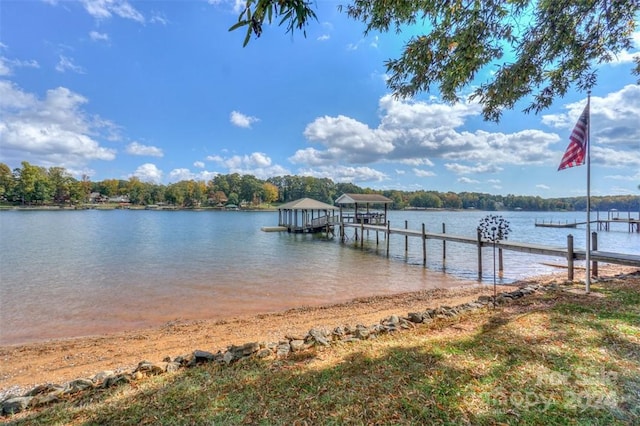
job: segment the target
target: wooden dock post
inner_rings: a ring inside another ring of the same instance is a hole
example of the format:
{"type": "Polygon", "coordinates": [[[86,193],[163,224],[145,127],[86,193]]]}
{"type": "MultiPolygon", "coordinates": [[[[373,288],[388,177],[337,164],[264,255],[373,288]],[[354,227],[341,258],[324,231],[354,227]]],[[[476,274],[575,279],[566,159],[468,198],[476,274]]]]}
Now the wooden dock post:
{"type": "MultiPolygon", "coordinates": [[[[405,235],[405,255],[408,251],[408,235],[405,235]]],[[[408,229],[408,222],[409,221],[405,220],[405,226],[404,228],[405,230],[408,229]]]]}
{"type": "Polygon", "coordinates": [[[426,224],[422,223],[422,241],[423,261],[423,266],[426,266],[426,234],[425,225],[426,224]]]}
{"type": "Polygon", "coordinates": [[[364,221],[361,221],[361,232],[360,247],[363,248],[364,244],[364,221]]]}
{"type": "Polygon", "coordinates": [[[481,232],[478,228],[477,233],[477,241],[478,261],[478,280],[481,281],[482,279],[482,245],[481,236],[481,232]]]}
{"type": "MultiPolygon", "coordinates": [[[[443,263],[446,259],[446,241],[447,240],[443,239],[443,263]]],[[[445,223],[442,223],[442,233],[445,234],[446,232],[446,227],[445,223]]]]}
{"type": "Polygon", "coordinates": [[[567,259],[568,279],[569,281],[573,281],[574,277],[574,264],[573,241],[573,237],[570,233],[567,237],[567,259]]]}
{"type": "Polygon", "coordinates": [[[390,221],[387,222],[386,239],[386,256],[389,257],[390,241],[390,221]]]}
{"type": "MultiPolygon", "coordinates": [[[[591,233],[591,250],[596,251],[598,250],[597,245],[597,231],[596,233],[595,231],[591,233]]],[[[597,277],[598,277],[598,263],[597,261],[593,261],[591,270],[592,276],[597,277]]]]}
{"type": "Polygon", "coordinates": [[[498,252],[499,270],[500,275],[502,275],[504,269],[503,266],[503,250],[502,248],[498,248],[498,252]]]}

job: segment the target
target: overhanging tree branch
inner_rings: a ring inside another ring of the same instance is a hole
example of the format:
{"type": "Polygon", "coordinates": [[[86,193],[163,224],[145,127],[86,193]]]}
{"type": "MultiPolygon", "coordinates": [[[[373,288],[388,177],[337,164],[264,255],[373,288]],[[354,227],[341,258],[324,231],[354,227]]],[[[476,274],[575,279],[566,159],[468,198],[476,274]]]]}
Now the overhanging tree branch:
{"type": "MultiPolygon", "coordinates": [[[[503,110],[513,108],[518,101],[530,96],[530,101],[523,111],[537,113],[549,107],[554,99],[564,96],[572,85],[582,91],[589,91],[597,82],[597,66],[613,61],[617,54],[632,48],[631,37],[636,28],[640,5],[640,0],[399,0],[353,0],[350,4],[338,7],[351,18],[365,23],[365,35],[373,31],[402,33],[402,29],[422,24],[425,29],[425,34],[408,39],[400,58],[385,61],[389,77],[386,83],[397,97],[410,97],[436,88],[446,102],[459,102],[472,84],[478,85],[470,97],[482,103],[484,119],[498,122],[503,110]]],[[[252,34],[258,37],[262,34],[264,20],[280,19],[280,25],[287,24],[287,33],[302,30],[304,35],[310,20],[318,20],[311,3],[303,0],[248,0],[238,22],[230,30],[248,26],[244,46],[249,42],[252,34]]],[[[640,76],[640,56],[636,56],[633,73],[640,76]]]]}

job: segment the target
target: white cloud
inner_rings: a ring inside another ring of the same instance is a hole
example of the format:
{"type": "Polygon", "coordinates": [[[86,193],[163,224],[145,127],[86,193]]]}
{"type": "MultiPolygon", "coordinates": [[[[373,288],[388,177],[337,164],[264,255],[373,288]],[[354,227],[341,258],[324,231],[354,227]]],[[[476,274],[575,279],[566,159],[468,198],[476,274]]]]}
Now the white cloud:
{"type": "MultiPolygon", "coordinates": [[[[343,115],[319,117],[307,125],[303,134],[311,146],[297,150],[288,160],[306,168],[336,165],[367,165],[377,163],[393,163],[406,164],[419,169],[424,165],[431,166],[435,161],[444,160],[448,170],[459,175],[472,175],[482,173],[498,173],[511,165],[530,166],[555,164],[562,155],[570,132],[585,105],[585,101],[567,105],[565,114],[546,115],[542,117],[543,123],[562,130],[562,135],[533,129],[527,129],[509,133],[481,130],[459,130],[469,119],[480,117],[480,107],[473,103],[444,104],[433,99],[428,102],[395,99],[387,94],[379,100],[379,124],[373,126],[343,115]]],[[[640,168],[640,94],[640,86],[629,85],[604,97],[592,97],[592,160],[602,165],[640,168]]]]}
{"type": "Polygon", "coordinates": [[[195,161],[193,164],[194,167],[199,168],[205,168],[205,163],[201,161],[195,161]]]}
{"type": "Polygon", "coordinates": [[[75,64],[73,59],[62,55],[59,56],[59,61],[56,66],[55,69],[59,72],[63,73],[67,71],[71,71],[80,74],[85,74],[85,71],[82,67],[75,64]]]}
{"type": "Polygon", "coordinates": [[[168,177],[169,181],[175,183],[175,182],[192,180],[197,181],[202,181],[206,182],[214,178],[218,173],[206,171],[202,171],[195,173],[186,168],[180,168],[178,169],[174,169],[169,173],[168,177]]]}
{"type": "Polygon", "coordinates": [[[330,35],[326,34],[320,36],[316,39],[319,41],[326,41],[330,39],[330,35]]]}
{"type": "Polygon", "coordinates": [[[18,163],[26,158],[35,164],[46,166],[60,166],[71,169],[83,167],[93,160],[114,160],[116,150],[101,146],[97,139],[105,132],[111,132],[114,126],[110,121],[95,117],[90,117],[82,110],[82,106],[88,102],[86,98],[63,87],[48,90],[44,99],[39,99],[33,94],[24,92],[11,82],[0,80],[0,139],[2,143],[0,161],[7,163],[18,163]]]}
{"type": "MultiPolygon", "coordinates": [[[[592,96],[590,107],[590,128],[592,159],[606,166],[612,167],[622,165],[636,166],[640,168],[638,157],[640,150],[640,126],[636,123],[640,122],[640,85],[627,85],[618,91],[610,93],[603,97],[592,96]]],[[[550,114],[542,116],[542,122],[547,125],[562,130],[563,150],[568,142],[570,134],[586,104],[586,100],[566,105],[567,112],[562,114],[550,114]]]]}
{"type": "Polygon", "coordinates": [[[162,149],[154,146],[149,146],[141,144],[137,142],[131,142],[126,148],[126,153],[133,155],[143,156],[162,157],[164,156],[162,149]]]}
{"type": "Polygon", "coordinates": [[[346,46],[346,50],[349,51],[356,51],[367,41],[363,38],[354,43],[348,43],[346,46]]]}
{"type": "Polygon", "coordinates": [[[11,70],[7,63],[6,59],[4,57],[0,57],[0,76],[7,76],[11,74],[11,70]]]}
{"type": "Polygon", "coordinates": [[[419,169],[414,168],[413,170],[414,174],[418,177],[431,177],[436,176],[436,173],[432,171],[430,171],[419,169]]]}
{"type": "Polygon", "coordinates": [[[263,153],[259,152],[255,152],[248,155],[236,155],[229,157],[224,157],[216,155],[207,157],[206,160],[214,162],[227,169],[229,173],[249,174],[261,179],[265,179],[269,177],[291,174],[288,170],[279,165],[273,165],[270,157],[263,153]]]}
{"type": "Polygon", "coordinates": [[[155,23],[160,24],[166,26],[169,22],[169,20],[162,13],[158,12],[154,12],[150,20],[151,23],[155,23]]]}
{"type": "Polygon", "coordinates": [[[149,163],[145,163],[137,168],[135,172],[131,176],[137,177],[144,182],[157,183],[161,183],[162,179],[163,173],[155,164],[149,163]]]}
{"type": "Polygon", "coordinates": [[[8,76],[13,74],[13,68],[41,68],[38,62],[34,60],[27,60],[11,59],[0,55],[0,76],[8,76]]]}
{"type": "Polygon", "coordinates": [[[640,168],[635,174],[623,175],[610,175],[604,176],[605,179],[620,180],[625,181],[640,182],[640,168]]]}
{"type": "Polygon", "coordinates": [[[552,189],[548,186],[544,184],[537,184],[535,187],[539,189],[548,190],[552,189]]]}
{"type": "Polygon", "coordinates": [[[640,141],[636,151],[623,151],[615,150],[609,147],[593,146],[591,148],[591,162],[601,164],[610,167],[618,168],[619,167],[628,167],[635,168],[636,170],[640,169],[640,141]]]}
{"type": "Polygon", "coordinates": [[[90,38],[94,41],[108,41],[109,39],[109,35],[106,33],[100,33],[96,31],[91,31],[89,34],[90,38]]]}
{"type": "Polygon", "coordinates": [[[238,14],[245,9],[246,5],[246,0],[207,0],[207,3],[216,6],[223,4],[231,4],[232,6],[232,12],[237,15],[238,14]]]}
{"type": "Polygon", "coordinates": [[[140,23],[144,23],[146,18],[138,11],[126,0],[81,0],[87,12],[93,17],[97,19],[108,19],[115,15],[122,18],[133,20],[140,23]]]}
{"type": "Polygon", "coordinates": [[[465,174],[488,173],[496,173],[503,170],[503,169],[495,165],[479,164],[475,166],[468,166],[460,164],[454,163],[448,163],[444,165],[448,170],[461,175],[465,174]]]}
{"type": "Polygon", "coordinates": [[[266,154],[258,152],[251,153],[253,154],[243,156],[237,155],[224,159],[223,161],[226,166],[231,169],[238,169],[252,167],[267,167],[271,165],[271,160],[266,154]]]}
{"type": "MultiPolygon", "coordinates": [[[[311,141],[316,141],[329,148],[325,152],[324,162],[332,162],[337,159],[341,159],[356,163],[365,163],[372,162],[393,151],[394,147],[389,138],[393,135],[382,129],[378,130],[369,128],[366,124],[361,123],[354,119],[340,115],[336,117],[325,116],[318,118],[304,129],[304,136],[311,141]]],[[[318,150],[314,152],[310,151],[306,153],[302,152],[293,155],[291,162],[302,162],[300,156],[304,157],[308,154],[319,154],[318,150]]]]}
{"type": "Polygon", "coordinates": [[[232,124],[238,127],[246,128],[250,128],[253,123],[261,121],[258,118],[246,115],[236,111],[232,111],[230,115],[230,120],[232,124]]]}
{"type": "Polygon", "coordinates": [[[480,130],[473,132],[455,130],[465,124],[466,118],[480,115],[480,106],[470,103],[444,104],[433,101],[423,102],[398,100],[387,94],[379,100],[380,124],[375,128],[349,117],[340,115],[336,117],[319,117],[306,127],[304,135],[310,142],[320,146],[300,149],[289,158],[292,163],[313,166],[334,164],[338,162],[357,164],[368,164],[378,162],[395,162],[412,165],[432,165],[435,159],[478,164],[494,171],[500,171],[498,164],[541,164],[549,161],[557,155],[549,147],[560,139],[557,135],[536,130],[526,130],[510,134],[488,132],[480,130]]]}
{"type": "Polygon", "coordinates": [[[424,158],[416,158],[412,159],[407,159],[399,160],[398,163],[404,164],[412,166],[434,166],[434,163],[428,159],[424,158]]]}
{"type": "Polygon", "coordinates": [[[328,21],[325,21],[321,23],[322,27],[326,29],[326,30],[330,32],[333,31],[334,27],[332,23],[328,21]]]}
{"type": "Polygon", "coordinates": [[[338,166],[334,167],[328,166],[323,166],[312,169],[300,169],[297,173],[303,176],[311,176],[319,178],[329,178],[336,182],[358,183],[367,182],[379,182],[388,179],[387,175],[377,170],[367,167],[360,167],[338,166]]]}
{"type": "MultiPolygon", "coordinates": [[[[637,57],[640,56],[640,52],[630,52],[625,50],[615,55],[613,55],[613,59],[610,63],[615,66],[616,65],[625,64],[634,62],[637,57]]],[[[636,31],[631,35],[632,43],[636,50],[640,50],[640,31],[636,31]]]]}
{"type": "Polygon", "coordinates": [[[458,182],[468,184],[476,184],[480,183],[478,180],[472,179],[465,177],[461,177],[457,179],[458,182]]]}

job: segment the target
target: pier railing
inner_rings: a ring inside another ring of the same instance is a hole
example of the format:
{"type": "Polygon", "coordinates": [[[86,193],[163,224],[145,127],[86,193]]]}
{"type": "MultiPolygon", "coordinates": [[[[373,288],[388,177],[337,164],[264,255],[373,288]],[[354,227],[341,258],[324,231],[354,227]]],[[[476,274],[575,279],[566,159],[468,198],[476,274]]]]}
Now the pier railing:
{"type": "MultiPolygon", "coordinates": [[[[365,231],[372,231],[376,233],[376,244],[380,243],[378,233],[382,233],[386,240],[386,252],[388,258],[390,246],[390,236],[396,234],[405,237],[405,253],[409,248],[408,237],[422,238],[423,265],[426,265],[427,252],[426,241],[430,239],[443,241],[443,262],[446,258],[446,242],[469,244],[477,246],[478,278],[482,279],[482,247],[493,247],[494,243],[481,239],[480,232],[474,237],[447,234],[445,224],[442,224],[442,233],[427,232],[423,223],[421,230],[408,229],[408,222],[404,221],[404,228],[392,228],[390,221],[383,225],[375,225],[360,223],[343,222],[340,231],[341,240],[345,242],[345,228],[351,228],[355,229],[355,240],[360,242],[360,246],[363,247],[365,231]]],[[[507,250],[532,254],[567,258],[568,279],[573,281],[574,271],[574,260],[586,260],[586,251],[573,249],[573,235],[567,235],[567,247],[558,247],[518,242],[502,241],[495,243],[498,249],[499,265],[499,270],[503,272],[503,250],[507,250]]],[[[597,262],[602,262],[629,266],[640,267],[640,255],[597,251],[597,233],[593,231],[590,258],[593,263],[592,271],[594,276],[598,274],[597,262]]]]}

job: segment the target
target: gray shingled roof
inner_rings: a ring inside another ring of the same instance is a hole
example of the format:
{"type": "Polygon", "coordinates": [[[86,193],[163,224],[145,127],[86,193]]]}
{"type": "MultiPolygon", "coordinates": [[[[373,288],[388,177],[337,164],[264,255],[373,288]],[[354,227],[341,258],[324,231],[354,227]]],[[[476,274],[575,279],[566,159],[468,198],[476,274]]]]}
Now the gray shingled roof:
{"type": "Polygon", "coordinates": [[[297,200],[286,203],[278,207],[279,210],[338,210],[338,208],[334,206],[315,200],[308,198],[303,198],[297,200]]]}
{"type": "Polygon", "coordinates": [[[356,204],[354,203],[363,204],[368,203],[372,204],[377,203],[387,204],[393,202],[393,200],[378,194],[342,194],[335,202],[335,204],[356,204]]]}

